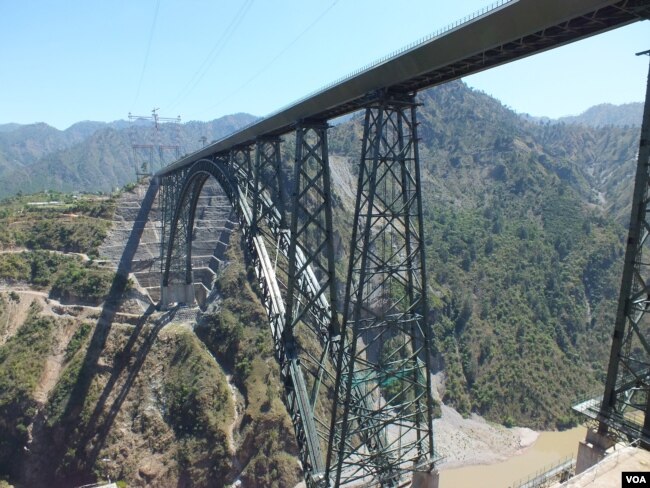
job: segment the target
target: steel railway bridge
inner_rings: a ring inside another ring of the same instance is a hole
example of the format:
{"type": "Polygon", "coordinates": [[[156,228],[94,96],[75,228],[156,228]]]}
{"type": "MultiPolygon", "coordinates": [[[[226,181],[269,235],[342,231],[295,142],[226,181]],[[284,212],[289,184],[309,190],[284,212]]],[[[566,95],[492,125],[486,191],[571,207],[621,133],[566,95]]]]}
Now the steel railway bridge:
{"type": "MultiPolygon", "coordinates": [[[[650,0],[513,0],[500,3],[368,67],[166,167],[156,174],[162,213],[161,262],[161,308],[176,302],[193,303],[194,293],[191,258],[193,228],[199,194],[207,180],[214,177],[225,192],[237,214],[268,317],[284,388],[285,402],[292,419],[308,487],[375,485],[396,486],[411,478],[414,486],[438,486],[432,428],[431,365],[432,335],[429,321],[415,93],[426,88],[650,17],[650,0]],[[350,256],[346,267],[337,261],[327,135],[329,119],[357,110],[365,110],[354,218],[348,241],[343,243],[350,256]],[[295,132],[294,161],[283,162],[281,136],[295,132]]],[[[603,433],[614,424],[608,422],[633,397],[642,402],[642,411],[647,413],[650,397],[646,371],[650,370],[650,349],[639,320],[650,302],[647,264],[639,260],[650,226],[646,220],[649,129],[646,113],[634,204],[640,209],[633,217],[623,286],[605,400],[597,407],[603,433]],[[640,346],[630,348],[632,336],[640,346]]],[[[646,418],[642,434],[650,440],[650,418],[646,418]]]]}

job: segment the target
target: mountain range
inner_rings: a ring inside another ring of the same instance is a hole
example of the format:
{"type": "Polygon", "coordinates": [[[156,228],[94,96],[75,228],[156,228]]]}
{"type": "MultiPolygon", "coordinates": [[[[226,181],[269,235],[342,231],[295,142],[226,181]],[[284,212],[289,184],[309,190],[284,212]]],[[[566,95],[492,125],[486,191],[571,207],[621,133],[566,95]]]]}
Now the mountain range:
{"type": "Polygon", "coordinates": [[[161,124],[157,131],[152,122],[138,121],[131,123],[123,120],[109,123],[87,121],[78,123],[62,131],[42,123],[28,125],[6,124],[0,127],[0,198],[21,192],[28,193],[46,190],[69,192],[110,192],[136,179],[136,171],[141,170],[144,162],[156,169],[171,161],[177,156],[175,152],[168,151],[162,155],[162,161],[157,149],[150,153],[148,148],[133,149],[132,146],[178,146],[181,153],[193,151],[201,147],[203,137],[208,142],[222,137],[255,120],[254,116],[246,114],[234,114],[209,122],[192,121],[184,124],[161,124]]]}
{"type": "Polygon", "coordinates": [[[434,329],[447,380],[443,400],[465,413],[476,412],[500,423],[541,427],[571,425],[570,405],[583,395],[599,391],[606,365],[622,264],[623,248],[638,148],[639,127],[583,125],[527,121],[492,98],[468,88],[461,83],[452,83],[421,93],[420,126],[427,259],[436,317],[434,329]]]}
{"type": "MultiPolygon", "coordinates": [[[[108,123],[104,122],[81,121],[64,130],[59,130],[44,123],[24,125],[12,123],[0,125],[0,199],[20,192],[29,193],[43,190],[93,192],[109,192],[127,183],[135,180],[137,171],[142,170],[143,163],[158,168],[172,161],[177,155],[172,151],[160,154],[154,149],[150,156],[148,148],[133,149],[132,146],[178,146],[181,154],[189,153],[200,148],[202,144],[217,140],[256,120],[256,116],[240,113],[222,117],[209,122],[192,121],[181,124],[168,123],[159,125],[159,130],[154,129],[153,122],[139,119],[132,122],[121,120],[108,123]]],[[[553,120],[544,118],[520,117],[538,123],[562,123],[587,127],[619,126],[640,127],[642,112],[642,103],[632,103],[619,106],[604,104],[590,108],[582,114],[553,120]]],[[[342,123],[351,120],[349,116],[338,121],[342,123]]]]}
{"type": "Polygon", "coordinates": [[[592,107],[581,114],[574,116],[566,116],[558,119],[559,122],[599,127],[610,126],[622,126],[640,127],[643,113],[643,103],[639,102],[635,102],[620,105],[606,104],[600,104],[592,107]]]}

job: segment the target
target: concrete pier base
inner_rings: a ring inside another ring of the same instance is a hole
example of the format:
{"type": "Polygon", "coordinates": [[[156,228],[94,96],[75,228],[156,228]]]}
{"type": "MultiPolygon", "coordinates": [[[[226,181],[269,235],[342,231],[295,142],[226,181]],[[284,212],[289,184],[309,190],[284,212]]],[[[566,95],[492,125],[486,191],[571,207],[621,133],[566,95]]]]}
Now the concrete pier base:
{"type": "Polygon", "coordinates": [[[599,433],[591,429],[588,429],[585,441],[580,442],[576,464],[576,475],[579,474],[593,466],[602,460],[606,455],[607,450],[615,444],[610,438],[599,433]]]}
{"type": "Polygon", "coordinates": [[[194,305],[195,301],[195,295],[193,283],[188,284],[175,284],[161,287],[160,310],[167,310],[169,306],[174,303],[181,303],[190,306],[194,305]]]}
{"type": "Polygon", "coordinates": [[[439,488],[439,474],[436,470],[432,472],[414,472],[412,481],[411,488],[439,488]]]}

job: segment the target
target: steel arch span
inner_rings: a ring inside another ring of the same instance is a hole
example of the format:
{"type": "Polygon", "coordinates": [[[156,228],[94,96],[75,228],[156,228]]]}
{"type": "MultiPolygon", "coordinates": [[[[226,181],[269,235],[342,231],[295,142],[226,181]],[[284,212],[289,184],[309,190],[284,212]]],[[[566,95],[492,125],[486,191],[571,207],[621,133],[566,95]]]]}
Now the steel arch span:
{"type": "Polygon", "coordinates": [[[303,466],[307,472],[315,471],[312,466],[321,459],[318,444],[310,446],[305,444],[318,436],[303,433],[306,431],[315,431],[313,415],[304,407],[308,404],[299,394],[306,392],[306,388],[295,387],[305,383],[300,365],[286,349],[282,343],[284,310],[285,306],[279,287],[277,276],[264,240],[254,234],[254,212],[251,207],[250,192],[244,183],[247,158],[240,159],[240,151],[223,158],[201,159],[185,172],[161,179],[161,200],[163,204],[163,244],[161,248],[163,255],[161,274],[161,304],[163,308],[174,302],[182,301],[188,303],[194,301],[191,258],[192,232],[198,198],[202,188],[209,178],[214,178],[226,193],[238,217],[247,244],[249,255],[254,263],[264,305],[271,322],[271,331],[274,339],[276,358],[280,361],[282,382],[286,387],[286,397],[290,400],[292,419],[297,434],[303,466]]]}
{"type": "Polygon", "coordinates": [[[307,484],[312,487],[349,486],[378,482],[385,486],[396,486],[415,471],[432,472],[435,461],[432,432],[433,403],[431,393],[429,361],[431,342],[423,284],[425,279],[421,227],[421,204],[413,96],[381,96],[367,111],[363,162],[368,169],[360,174],[360,191],[354,223],[356,243],[350,261],[344,304],[349,313],[340,310],[333,241],[333,224],[326,123],[306,120],[297,125],[294,167],[282,168],[280,138],[267,138],[201,159],[189,167],[160,176],[162,217],[161,256],[161,308],[176,302],[193,303],[192,236],[198,199],[204,184],[213,177],[226,193],[240,222],[248,257],[253,264],[281,372],[285,403],[292,419],[307,484]],[[386,238],[389,234],[395,249],[389,253],[386,238]],[[372,222],[371,213],[384,212],[372,222]]]}
{"type": "Polygon", "coordinates": [[[191,260],[192,252],[192,235],[198,198],[205,183],[211,177],[215,178],[232,203],[236,202],[235,184],[232,180],[227,168],[217,160],[202,159],[198,161],[189,169],[173,178],[161,178],[161,199],[166,205],[174,202],[175,208],[172,215],[163,214],[169,218],[163,222],[163,237],[161,243],[161,303],[166,304],[172,302],[193,302],[194,298],[191,260]],[[178,188],[174,188],[178,177],[182,177],[182,185],[178,188]]]}

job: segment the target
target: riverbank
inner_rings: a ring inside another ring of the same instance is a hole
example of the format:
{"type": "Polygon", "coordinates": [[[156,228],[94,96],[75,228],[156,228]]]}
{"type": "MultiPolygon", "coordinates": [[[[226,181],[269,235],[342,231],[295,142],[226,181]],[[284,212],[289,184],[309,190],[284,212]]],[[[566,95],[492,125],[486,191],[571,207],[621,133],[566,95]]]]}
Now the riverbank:
{"type": "MultiPolygon", "coordinates": [[[[507,488],[551,465],[555,465],[568,456],[576,456],[579,441],[584,440],[586,429],[580,426],[563,432],[537,432],[531,429],[518,427],[510,428],[488,422],[479,416],[474,414],[465,419],[451,407],[441,405],[442,416],[434,421],[434,439],[436,452],[443,457],[436,466],[440,473],[440,487],[449,488],[474,488],[478,487],[507,488]]],[[[304,481],[293,488],[304,488],[304,481]]]]}
{"type": "Polygon", "coordinates": [[[489,423],[480,417],[475,415],[465,420],[450,407],[442,406],[442,418],[434,420],[436,450],[445,458],[438,464],[441,487],[468,488],[482,487],[505,488],[516,486],[517,482],[559,463],[563,459],[576,456],[579,441],[584,440],[586,431],[585,427],[578,427],[562,432],[538,432],[525,428],[509,428],[489,423]]]}
{"type": "Polygon", "coordinates": [[[537,441],[539,433],[531,429],[518,427],[510,428],[488,422],[479,416],[474,414],[467,418],[463,418],[460,414],[450,407],[442,405],[442,414],[441,418],[434,420],[434,436],[435,448],[438,454],[443,457],[438,466],[440,470],[447,470],[460,467],[474,465],[484,465],[502,462],[522,452],[537,441]]]}

